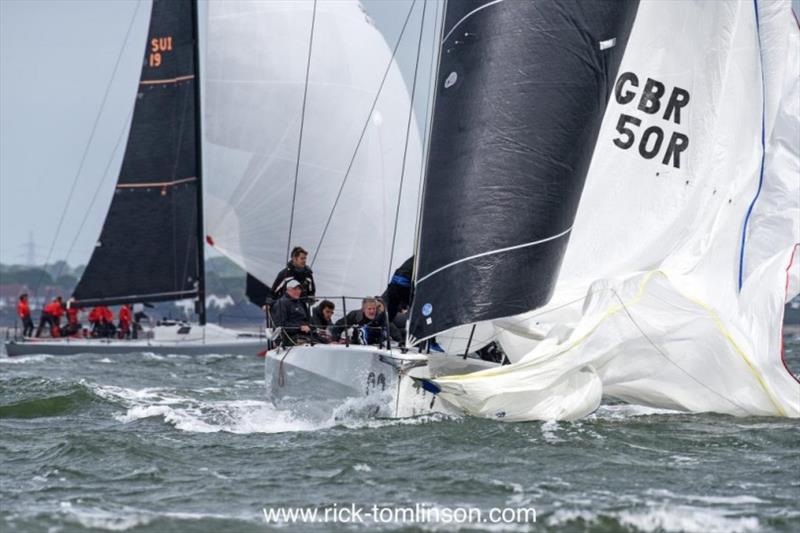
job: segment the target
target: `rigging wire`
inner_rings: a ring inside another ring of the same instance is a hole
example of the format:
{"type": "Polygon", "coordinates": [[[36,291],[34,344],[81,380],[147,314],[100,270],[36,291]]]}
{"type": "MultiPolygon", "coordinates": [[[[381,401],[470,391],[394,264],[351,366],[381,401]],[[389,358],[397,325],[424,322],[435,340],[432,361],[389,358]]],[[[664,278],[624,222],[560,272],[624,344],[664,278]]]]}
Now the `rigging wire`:
{"type": "MultiPolygon", "coordinates": [[[[131,109],[116,142],[115,146],[101,176],[101,180],[95,189],[94,194],[84,214],[84,216],[66,253],[66,257],[70,256],[76,244],[84,226],[87,221],[101,190],[108,179],[110,167],[116,156],[123,138],[125,138],[125,133],[129,131],[130,123],[133,113],[135,104],[131,109]]],[[[66,263],[63,263],[56,277],[60,276],[66,263]]]]}
{"type": "Polygon", "coordinates": [[[116,60],[114,67],[92,127],[90,135],[80,161],[78,169],[75,175],[63,210],[56,226],[56,231],[44,263],[44,267],[34,288],[34,295],[38,296],[39,289],[46,273],[46,267],[51,257],[67,212],[68,210],[93,140],[109,94],[129,38],[141,4],[141,0],[138,0],[130,21],[116,60]]]}
{"type": "Polygon", "coordinates": [[[305,77],[305,82],[301,112],[301,119],[299,133],[296,162],[289,227],[287,245],[286,260],[289,261],[295,208],[297,191],[303,135],[305,114],[306,108],[310,69],[312,53],[315,24],[317,4],[317,0],[314,0],[312,14],[306,70],[305,77]]]}
{"type": "Polygon", "coordinates": [[[410,135],[410,132],[414,115],[414,106],[419,66],[426,9],[428,0],[424,0],[421,17],[416,58],[412,86],[407,123],[405,145],[402,159],[400,181],[398,193],[390,254],[390,260],[388,266],[387,281],[391,279],[393,270],[392,266],[394,255],[402,195],[410,135]]]}
{"type": "Polygon", "coordinates": [[[412,0],[412,4],[407,14],[403,25],[389,60],[376,94],[366,118],[359,138],[349,163],[335,200],[328,217],[317,245],[314,250],[314,254],[310,262],[312,267],[323,243],[337,206],[350,173],[373,114],[375,107],[382,92],[383,87],[393,64],[397,52],[417,0],[412,0]]]}

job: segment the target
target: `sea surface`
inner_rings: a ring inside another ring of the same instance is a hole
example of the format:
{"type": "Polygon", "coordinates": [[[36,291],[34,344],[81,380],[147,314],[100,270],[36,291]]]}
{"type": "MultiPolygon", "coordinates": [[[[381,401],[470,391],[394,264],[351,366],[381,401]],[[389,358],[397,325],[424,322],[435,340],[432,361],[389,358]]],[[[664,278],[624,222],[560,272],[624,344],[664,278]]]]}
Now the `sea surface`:
{"type": "MultiPolygon", "coordinates": [[[[204,356],[34,356],[11,358],[0,352],[0,531],[83,531],[232,532],[353,530],[367,528],[401,531],[433,530],[550,531],[800,531],[800,424],[797,420],[680,414],[620,404],[603,405],[595,414],[579,421],[511,424],[477,419],[434,416],[403,420],[339,419],[316,425],[295,419],[264,401],[263,360],[256,357],[204,356]],[[383,523],[267,524],[264,511],[286,505],[308,509],[352,506],[394,509],[418,506],[441,511],[440,519],[421,523],[383,523]],[[445,509],[536,509],[536,522],[458,524],[441,522],[445,509]]],[[[786,355],[796,374],[800,368],[800,337],[786,336],[786,355]]]]}

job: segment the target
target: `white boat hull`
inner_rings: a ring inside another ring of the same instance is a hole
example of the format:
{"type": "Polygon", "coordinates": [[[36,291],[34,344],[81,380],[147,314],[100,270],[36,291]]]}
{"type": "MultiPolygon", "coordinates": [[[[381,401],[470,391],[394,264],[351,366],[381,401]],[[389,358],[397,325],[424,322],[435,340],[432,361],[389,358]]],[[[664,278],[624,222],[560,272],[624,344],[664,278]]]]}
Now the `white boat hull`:
{"type": "Polygon", "coordinates": [[[176,324],[165,326],[156,326],[149,334],[149,338],[135,339],[48,338],[28,338],[17,340],[11,340],[5,343],[6,353],[10,356],[33,355],[43,354],[50,355],[106,354],[153,353],[161,355],[177,354],[184,355],[220,354],[233,355],[258,355],[267,349],[267,339],[261,336],[227,329],[212,325],[202,327],[197,325],[176,324]],[[181,334],[186,328],[189,333],[181,334]]]}
{"type": "Polygon", "coordinates": [[[370,416],[394,418],[412,417],[435,412],[451,414],[459,414],[455,408],[418,386],[411,377],[424,378],[431,377],[429,362],[432,358],[437,360],[433,366],[466,372],[478,370],[492,364],[450,356],[446,365],[439,364],[446,356],[414,353],[403,354],[398,350],[388,350],[370,346],[314,345],[272,350],[266,355],[265,368],[268,398],[279,408],[289,410],[294,416],[308,420],[321,421],[352,416],[370,416]]]}

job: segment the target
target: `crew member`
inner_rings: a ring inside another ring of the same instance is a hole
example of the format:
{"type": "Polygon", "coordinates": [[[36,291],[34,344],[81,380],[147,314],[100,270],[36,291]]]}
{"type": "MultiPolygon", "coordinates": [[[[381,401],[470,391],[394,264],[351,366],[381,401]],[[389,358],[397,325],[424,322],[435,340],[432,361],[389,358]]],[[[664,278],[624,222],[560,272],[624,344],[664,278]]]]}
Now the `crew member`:
{"type": "Polygon", "coordinates": [[[312,332],[314,339],[322,343],[329,343],[333,341],[333,334],[331,329],[333,325],[332,319],[335,309],[335,305],[330,300],[323,300],[312,310],[311,319],[312,332]]]}
{"type": "Polygon", "coordinates": [[[129,338],[131,333],[131,327],[132,317],[131,308],[129,304],[124,304],[120,307],[119,314],[119,326],[118,324],[119,334],[120,338],[129,338]]]}
{"type": "Polygon", "coordinates": [[[301,291],[301,298],[307,305],[312,301],[316,291],[312,270],[306,265],[308,253],[303,247],[296,246],[291,253],[291,259],[283,269],[278,274],[272,286],[272,296],[275,301],[283,295],[289,281],[295,280],[300,283],[301,291]]]}
{"type": "Polygon", "coordinates": [[[411,281],[413,277],[414,256],[411,256],[396,270],[387,288],[382,297],[382,299],[386,304],[390,322],[392,322],[400,309],[410,306],[412,294],[412,286],[411,281]]]}
{"type": "MultiPolygon", "coordinates": [[[[361,310],[352,311],[335,323],[334,336],[338,340],[344,330],[346,334],[346,329],[352,327],[351,342],[355,344],[372,345],[380,345],[386,341],[386,327],[385,314],[378,313],[378,301],[373,298],[365,298],[362,302],[361,310]]],[[[390,323],[390,336],[400,342],[400,333],[390,323]]]]}
{"type": "Polygon", "coordinates": [[[282,328],[282,340],[288,345],[297,344],[307,340],[311,332],[308,308],[301,300],[302,286],[297,280],[291,280],[286,283],[284,295],[276,301],[272,308],[272,316],[275,326],[282,328]]]}
{"type": "Polygon", "coordinates": [[[46,324],[49,330],[52,337],[57,337],[60,335],[59,326],[60,318],[63,313],[62,302],[62,298],[59,296],[43,307],[39,325],[36,333],[36,337],[40,337],[46,324]]]}
{"type": "Polygon", "coordinates": [[[81,310],[77,304],[74,298],[70,298],[67,302],[66,308],[67,322],[61,332],[62,336],[73,336],[78,334],[81,329],[81,325],[79,322],[79,314],[81,310]]]}
{"type": "Polygon", "coordinates": [[[23,336],[28,337],[32,336],[34,329],[34,325],[31,317],[31,313],[28,301],[28,293],[24,293],[19,296],[19,300],[17,306],[17,313],[22,322],[23,328],[23,336]]]}

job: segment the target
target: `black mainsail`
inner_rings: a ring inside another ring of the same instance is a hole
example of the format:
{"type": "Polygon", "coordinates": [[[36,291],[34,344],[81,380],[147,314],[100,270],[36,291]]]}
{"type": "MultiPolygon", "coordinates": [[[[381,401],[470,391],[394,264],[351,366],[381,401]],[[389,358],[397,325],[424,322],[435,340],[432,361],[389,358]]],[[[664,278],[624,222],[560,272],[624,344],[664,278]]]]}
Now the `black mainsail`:
{"type": "Polygon", "coordinates": [[[447,3],[436,89],[435,106],[420,217],[415,287],[410,323],[411,341],[419,341],[456,326],[523,313],[546,304],[552,294],[607,103],[638,7],[638,1],[517,0],[466,0],[447,3]]]}
{"type": "Polygon", "coordinates": [[[203,300],[203,263],[200,147],[196,4],[191,0],[153,0],[150,23],[136,102],[126,148],[114,196],[95,249],[74,294],[79,303],[86,305],[175,300],[185,298],[199,298],[201,323],[204,317],[203,300]]]}

